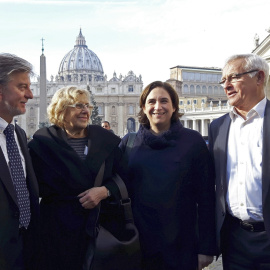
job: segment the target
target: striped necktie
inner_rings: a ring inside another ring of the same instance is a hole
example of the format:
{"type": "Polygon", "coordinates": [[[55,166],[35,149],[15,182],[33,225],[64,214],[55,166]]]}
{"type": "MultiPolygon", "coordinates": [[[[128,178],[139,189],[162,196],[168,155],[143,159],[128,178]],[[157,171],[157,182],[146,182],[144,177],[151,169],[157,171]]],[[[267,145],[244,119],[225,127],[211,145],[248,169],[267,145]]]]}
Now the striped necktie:
{"type": "Polygon", "coordinates": [[[14,125],[9,124],[4,131],[4,133],[6,136],[6,143],[10,169],[12,177],[14,187],[16,192],[20,215],[19,221],[21,226],[27,228],[30,222],[31,213],[30,210],[30,206],[29,193],[27,188],[26,181],[22,164],[21,158],[17,144],[14,137],[14,125]]]}

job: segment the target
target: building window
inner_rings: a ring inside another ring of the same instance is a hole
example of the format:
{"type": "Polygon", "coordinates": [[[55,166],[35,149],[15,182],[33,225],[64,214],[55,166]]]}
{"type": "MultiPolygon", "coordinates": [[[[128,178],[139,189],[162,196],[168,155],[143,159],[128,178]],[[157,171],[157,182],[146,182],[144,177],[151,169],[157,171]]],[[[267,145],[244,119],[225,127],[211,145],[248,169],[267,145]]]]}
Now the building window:
{"type": "Polygon", "coordinates": [[[112,106],[112,114],[115,115],[116,114],[115,107],[116,106],[112,106]]]}
{"type": "Polygon", "coordinates": [[[194,75],[196,74],[192,73],[189,73],[189,80],[192,81],[194,80],[194,75]]]}
{"type": "Polygon", "coordinates": [[[223,95],[224,94],[224,90],[223,87],[220,87],[220,94],[223,95]]]}
{"type": "Polygon", "coordinates": [[[209,86],[208,89],[208,93],[209,95],[213,95],[213,90],[212,86],[209,86]]]}
{"type": "Polygon", "coordinates": [[[183,72],[183,80],[188,80],[189,78],[189,74],[187,72],[183,72]]]}
{"type": "Polygon", "coordinates": [[[201,80],[205,82],[207,81],[207,74],[203,73],[201,75],[201,80]]]}
{"type": "Polygon", "coordinates": [[[97,93],[102,93],[102,88],[98,87],[99,88],[96,88],[97,93]]]}
{"type": "Polygon", "coordinates": [[[133,115],[134,113],[134,106],[133,105],[129,105],[128,109],[128,113],[129,115],[133,115]]]}
{"type": "Polygon", "coordinates": [[[189,93],[188,85],[185,84],[184,87],[184,93],[189,93]]]}
{"type": "Polygon", "coordinates": [[[203,99],[202,98],[201,103],[205,103],[205,99],[203,99]]]}
{"type": "Polygon", "coordinates": [[[203,86],[202,87],[202,92],[203,94],[207,94],[207,89],[205,85],[203,86]]]}
{"type": "Polygon", "coordinates": [[[111,88],[111,93],[115,93],[115,91],[116,93],[115,88],[111,88]]]}
{"type": "Polygon", "coordinates": [[[187,105],[190,105],[190,100],[187,100],[187,105]]]}
{"type": "Polygon", "coordinates": [[[190,94],[195,94],[195,92],[194,85],[191,85],[190,88],[190,94]]]}
{"type": "Polygon", "coordinates": [[[103,106],[98,106],[98,113],[99,115],[103,115],[103,106]]]}
{"type": "Polygon", "coordinates": [[[180,100],[179,103],[179,105],[183,105],[183,100],[180,100]]]}
{"type": "Polygon", "coordinates": [[[128,88],[128,92],[133,92],[133,85],[129,85],[128,88]]]}
{"type": "Polygon", "coordinates": [[[201,94],[201,89],[200,85],[197,85],[196,88],[196,94],[201,94]]]}
{"type": "Polygon", "coordinates": [[[193,104],[197,104],[197,100],[195,98],[193,101],[193,104]]]}

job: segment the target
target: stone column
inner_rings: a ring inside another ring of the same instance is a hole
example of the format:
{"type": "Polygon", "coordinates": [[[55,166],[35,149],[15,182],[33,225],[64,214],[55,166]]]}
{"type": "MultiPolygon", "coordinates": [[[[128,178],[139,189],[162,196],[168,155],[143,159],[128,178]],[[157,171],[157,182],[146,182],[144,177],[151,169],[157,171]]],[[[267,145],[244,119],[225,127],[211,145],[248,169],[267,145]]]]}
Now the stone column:
{"type": "Polygon", "coordinates": [[[187,128],[187,120],[185,118],[184,123],[184,127],[187,128]]]}
{"type": "Polygon", "coordinates": [[[205,127],[205,119],[201,119],[201,130],[202,128],[201,132],[202,136],[206,136],[205,127]]]}
{"type": "Polygon", "coordinates": [[[116,105],[118,105],[118,113],[117,111],[118,119],[118,135],[122,137],[124,134],[125,136],[124,131],[125,127],[124,126],[124,104],[123,102],[120,102],[116,105]]]}
{"type": "Polygon", "coordinates": [[[110,122],[111,118],[110,120],[110,115],[109,111],[111,111],[109,109],[110,103],[104,103],[104,119],[105,121],[109,121],[110,122]]]}
{"type": "Polygon", "coordinates": [[[193,119],[193,125],[192,129],[195,130],[197,130],[196,119],[193,119]]]}

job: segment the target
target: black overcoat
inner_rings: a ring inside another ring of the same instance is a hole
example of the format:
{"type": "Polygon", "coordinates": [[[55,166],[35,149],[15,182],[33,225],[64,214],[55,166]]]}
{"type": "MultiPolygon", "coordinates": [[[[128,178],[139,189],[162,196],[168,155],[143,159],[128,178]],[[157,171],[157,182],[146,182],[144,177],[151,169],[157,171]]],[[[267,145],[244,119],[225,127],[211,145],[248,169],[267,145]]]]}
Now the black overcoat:
{"type": "Polygon", "coordinates": [[[102,164],[105,160],[104,185],[113,192],[114,186],[110,184],[110,178],[118,163],[121,151],[117,147],[120,140],[118,137],[99,126],[90,125],[88,128],[88,145],[89,151],[85,160],[80,159],[72,147],[67,144],[65,132],[57,126],[53,126],[37,131],[29,145],[30,152],[40,188],[40,193],[41,201],[40,205],[41,213],[41,230],[40,265],[39,269],[49,270],[72,269],[82,269],[82,264],[85,258],[87,248],[95,236],[95,224],[89,223],[89,220],[95,220],[92,215],[97,216],[96,208],[88,210],[84,209],[79,202],[78,194],[88,189],[93,187],[95,178],[102,164]]]}

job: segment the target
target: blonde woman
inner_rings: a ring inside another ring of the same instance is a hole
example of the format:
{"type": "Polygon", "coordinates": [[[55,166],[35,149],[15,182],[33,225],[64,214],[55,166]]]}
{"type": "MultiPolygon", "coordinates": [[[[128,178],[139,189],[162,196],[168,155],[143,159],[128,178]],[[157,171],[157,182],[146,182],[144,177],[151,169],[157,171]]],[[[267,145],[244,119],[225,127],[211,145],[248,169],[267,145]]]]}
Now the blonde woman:
{"type": "Polygon", "coordinates": [[[53,97],[48,109],[48,116],[52,126],[43,128],[37,131],[29,145],[30,152],[39,184],[41,201],[41,246],[39,269],[49,270],[90,269],[93,255],[95,234],[95,224],[89,223],[89,217],[97,215],[96,207],[100,201],[105,200],[114,192],[114,185],[109,181],[120,157],[120,151],[118,145],[120,141],[118,137],[99,126],[89,125],[92,108],[90,104],[90,96],[88,91],[72,86],[59,89],[53,97]],[[95,178],[101,166],[105,160],[104,187],[93,187],[95,178]]]}

